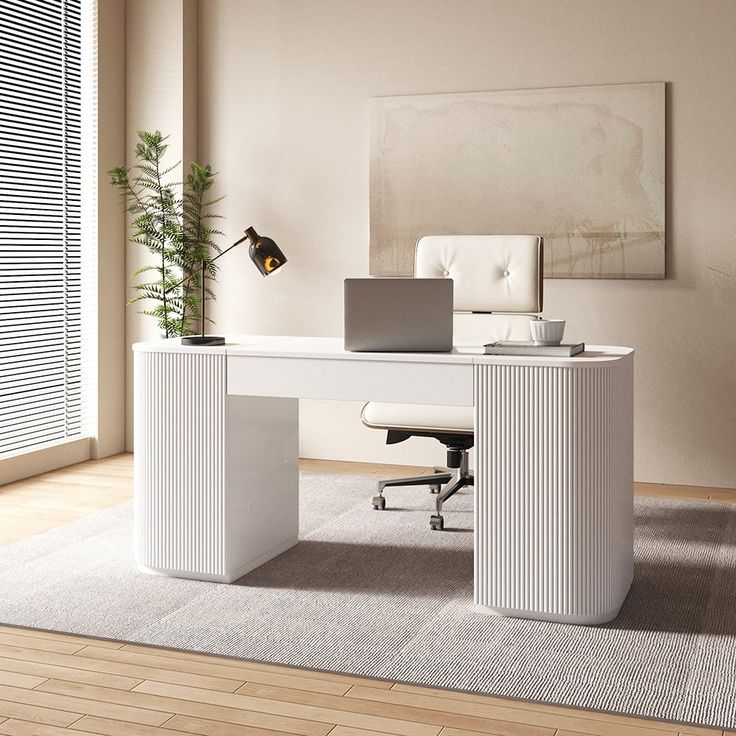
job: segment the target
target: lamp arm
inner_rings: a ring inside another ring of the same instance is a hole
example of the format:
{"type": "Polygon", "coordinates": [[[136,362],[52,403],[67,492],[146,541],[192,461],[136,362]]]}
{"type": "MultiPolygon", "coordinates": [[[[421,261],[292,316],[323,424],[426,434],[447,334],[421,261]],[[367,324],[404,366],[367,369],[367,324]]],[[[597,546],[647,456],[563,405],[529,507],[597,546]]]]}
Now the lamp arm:
{"type": "MultiPolygon", "coordinates": [[[[211,263],[217,260],[224,255],[237,246],[249,239],[247,235],[237,241],[213,258],[208,261],[211,263]]],[[[186,277],[170,286],[168,290],[176,288],[182,285],[191,279],[195,275],[193,271],[186,277]]],[[[204,266],[204,260],[203,263],[204,266]]]]}
{"type": "Polygon", "coordinates": [[[208,262],[212,263],[217,260],[224,255],[237,246],[249,239],[247,235],[246,235],[231,245],[223,251],[222,251],[208,262]]]}
{"type": "MultiPolygon", "coordinates": [[[[206,280],[205,267],[206,261],[202,260],[201,266],[198,273],[201,273],[201,337],[204,341],[206,326],[206,315],[205,311],[206,305],[206,280]]],[[[248,239],[248,235],[246,235],[224,250],[219,253],[213,258],[208,261],[212,263],[228,252],[248,239]]],[[[167,291],[177,288],[190,280],[198,272],[192,272],[187,276],[169,287],[167,291]]]]}
{"type": "Polygon", "coordinates": [[[234,248],[248,240],[252,243],[249,253],[251,259],[262,275],[265,276],[279,268],[287,261],[286,257],[273,240],[269,238],[261,238],[251,225],[246,230],[244,236],[219,253],[213,258],[203,258],[199,270],[192,273],[170,286],[170,289],[177,288],[191,279],[197,273],[201,274],[201,297],[200,308],[201,334],[194,336],[190,335],[182,336],[181,341],[183,345],[225,345],[225,338],[221,336],[206,335],[206,306],[207,302],[206,273],[207,266],[226,254],[234,248]]]}

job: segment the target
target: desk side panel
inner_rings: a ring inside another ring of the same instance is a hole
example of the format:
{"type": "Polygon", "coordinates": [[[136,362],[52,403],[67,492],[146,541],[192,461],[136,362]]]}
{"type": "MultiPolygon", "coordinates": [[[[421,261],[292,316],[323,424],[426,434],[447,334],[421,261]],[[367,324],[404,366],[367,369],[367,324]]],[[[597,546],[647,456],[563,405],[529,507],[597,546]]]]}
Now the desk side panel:
{"type": "Polygon", "coordinates": [[[475,557],[476,604],[496,613],[577,623],[599,623],[615,617],[628,591],[632,574],[633,487],[632,482],[632,360],[629,356],[608,367],[567,368],[501,365],[477,365],[475,369],[476,415],[476,504],[475,557]]]}
{"type": "Polygon", "coordinates": [[[137,563],[150,571],[203,579],[215,579],[225,574],[224,521],[225,484],[226,359],[224,354],[171,353],[136,351],[134,361],[134,417],[135,439],[134,472],[135,552],[137,563]]]}
{"type": "Polygon", "coordinates": [[[226,561],[229,579],[234,580],[298,543],[299,521],[299,464],[298,399],[228,395],[227,399],[226,500],[226,561]]]}

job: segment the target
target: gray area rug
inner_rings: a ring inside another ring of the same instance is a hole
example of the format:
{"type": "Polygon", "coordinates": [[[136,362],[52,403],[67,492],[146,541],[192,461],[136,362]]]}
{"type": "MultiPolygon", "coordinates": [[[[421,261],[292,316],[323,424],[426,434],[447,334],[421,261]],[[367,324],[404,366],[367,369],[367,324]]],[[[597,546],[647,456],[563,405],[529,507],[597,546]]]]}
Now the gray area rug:
{"type": "Polygon", "coordinates": [[[466,490],[447,504],[445,533],[433,533],[427,528],[432,499],[424,489],[388,489],[389,512],[374,512],[368,503],[377,481],[375,477],[304,473],[301,478],[301,544],[230,586],[149,576],[138,572],[132,559],[132,504],[125,504],[0,550],[0,621],[5,623],[469,691],[726,728],[736,728],[736,505],[656,499],[636,500],[636,568],[633,588],[616,622],[595,628],[488,617],[472,607],[472,495],[466,490]]]}

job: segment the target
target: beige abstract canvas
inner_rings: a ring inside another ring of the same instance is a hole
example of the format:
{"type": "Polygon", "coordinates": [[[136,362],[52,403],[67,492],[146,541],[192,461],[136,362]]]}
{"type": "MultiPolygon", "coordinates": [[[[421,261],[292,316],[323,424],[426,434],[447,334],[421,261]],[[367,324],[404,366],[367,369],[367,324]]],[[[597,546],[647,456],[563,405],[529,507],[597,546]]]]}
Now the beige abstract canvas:
{"type": "Polygon", "coordinates": [[[416,239],[426,234],[542,234],[545,239],[545,276],[563,278],[663,278],[665,274],[665,83],[648,83],[511,91],[377,98],[371,101],[370,216],[370,268],[373,275],[411,275],[416,239]]]}

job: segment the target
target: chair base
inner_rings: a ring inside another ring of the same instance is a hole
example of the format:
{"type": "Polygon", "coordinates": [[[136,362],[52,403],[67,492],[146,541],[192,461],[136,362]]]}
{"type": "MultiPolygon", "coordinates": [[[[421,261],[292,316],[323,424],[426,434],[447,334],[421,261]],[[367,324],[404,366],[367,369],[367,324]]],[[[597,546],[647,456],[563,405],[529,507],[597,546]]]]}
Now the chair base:
{"type": "Polygon", "coordinates": [[[372,504],[374,509],[383,511],[386,507],[386,500],[383,494],[384,488],[389,487],[412,486],[418,486],[427,485],[432,493],[438,493],[442,484],[449,482],[454,478],[452,472],[438,472],[435,469],[435,474],[432,476],[425,475],[421,476],[382,480],[378,482],[378,495],[372,498],[372,504]]]}
{"type": "Polygon", "coordinates": [[[474,476],[467,472],[463,473],[459,472],[455,481],[449,485],[437,495],[436,502],[436,513],[430,517],[430,528],[433,530],[444,530],[444,518],[441,513],[444,502],[450,498],[461,489],[464,487],[474,485],[474,476]]]}
{"type": "Polygon", "coordinates": [[[435,505],[435,513],[430,518],[430,529],[435,530],[444,530],[444,519],[442,515],[443,504],[464,487],[474,485],[474,477],[468,470],[468,451],[463,448],[460,455],[459,467],[450,471],[434,468],[434,475],[428,475],[382,480],[378,482],[378,495],[372,497],[371,502],[375,510],[386,510],[386,500],[383,494],[385,488],[392,487],[417,486],[429,486],[430,492],[436,494],[435,505]]]}
{"type": "MultiPolygon", "coordinates": [[[[430,493],[434,494],[438,494],[441,489],[441,483],[429,485],[430,493]]],[[[434,466],[433,471],[434,474],[444,474],[447,472],[447,468],[434,466]]]]}

